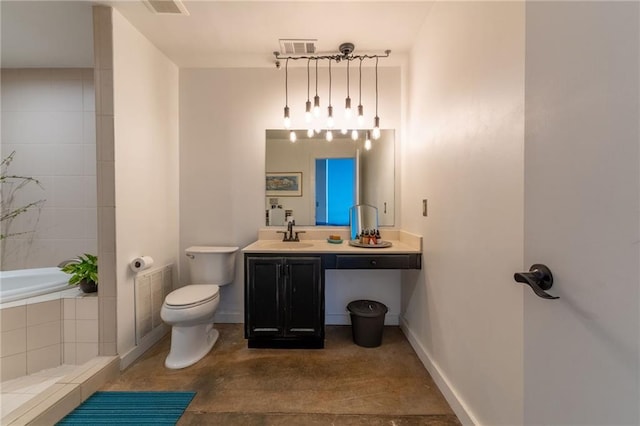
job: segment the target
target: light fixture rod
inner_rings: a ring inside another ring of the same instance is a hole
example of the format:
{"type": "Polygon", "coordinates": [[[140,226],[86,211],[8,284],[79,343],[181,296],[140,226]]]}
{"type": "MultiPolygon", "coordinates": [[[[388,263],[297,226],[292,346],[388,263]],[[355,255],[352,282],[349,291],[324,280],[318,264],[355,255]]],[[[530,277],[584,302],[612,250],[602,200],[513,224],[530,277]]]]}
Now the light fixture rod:
{"type": "Polygon", "coordinates": [[[365,59],[386,58],[390,56],[391,50],[385,50],[385,54],[371,54],[355,55],[351,54],[347,55],[340,54],[326,55],[309,55],[299,56],[285,55],[281,56],[279,52],[273,52],[276,60],[284,60],[288,59],[295,60],[305,59],[318,60],[334,60],[338,62],[344,60],[350,61],[358,59],[365,59]]]}

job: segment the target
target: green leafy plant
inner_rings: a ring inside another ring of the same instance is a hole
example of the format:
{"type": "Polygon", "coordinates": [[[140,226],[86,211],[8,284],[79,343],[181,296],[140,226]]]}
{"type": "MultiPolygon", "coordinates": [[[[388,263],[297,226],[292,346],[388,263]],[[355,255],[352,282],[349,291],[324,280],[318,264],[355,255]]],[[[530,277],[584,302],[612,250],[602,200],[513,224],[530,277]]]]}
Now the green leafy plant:
{"type": "Polygon", "coordinates": [[[98,280],[98,271],[97,256],[86,254],[83,256],[78,256],[77,260],[71,262],[60,269],[64,272],[72,275],[69,281],[69,285],[79,285],[83,280],[89,283],[93,283],[97,284],[98,280]]]}

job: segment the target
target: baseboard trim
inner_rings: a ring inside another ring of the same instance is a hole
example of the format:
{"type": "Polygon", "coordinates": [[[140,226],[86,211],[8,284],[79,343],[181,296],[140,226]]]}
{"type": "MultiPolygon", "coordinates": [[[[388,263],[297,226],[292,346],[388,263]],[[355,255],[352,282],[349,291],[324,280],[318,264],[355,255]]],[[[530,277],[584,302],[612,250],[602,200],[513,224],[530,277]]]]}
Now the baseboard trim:
{"type": "Polygon", "coordinates": [[[122,371],[134,362],[138,358],[142,355],[156,343],[166,334],[170,331],[170,327],[164,324],[162,324],[154,329],[143,338],[140,343],[125,354],[121,356],[120,369],[122,371]]]}
{"type": "Polygon", "coordinates": [[[436,362],[434,362],[425,347],[421,344],[416,335],[410,328],[407,322],[402,317],[400,320],[400,327],[419,358],[432,377],[434,381],[462,424],[467,425],[478,425],[480,424],[463,400],[456,391],[455,388],[443,373],[436,362]]]}

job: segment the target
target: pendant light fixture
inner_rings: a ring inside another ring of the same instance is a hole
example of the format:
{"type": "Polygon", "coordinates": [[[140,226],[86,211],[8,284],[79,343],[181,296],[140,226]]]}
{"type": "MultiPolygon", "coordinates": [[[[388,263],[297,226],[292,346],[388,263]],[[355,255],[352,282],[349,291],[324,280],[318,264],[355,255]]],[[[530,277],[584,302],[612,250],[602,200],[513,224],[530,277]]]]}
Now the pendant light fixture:
{"type": "Polygon", "coordinates": [[[363,107],[361,98],[362,92],[362,64],[363,58],[360,58],[359,73],[359,95],[358,116],[358,125],[361,126],[365,123],[364,122],[363,107]]]}
{"type": "Polygon", "coordinates": [[[310,72],[309,68],[311,59],[309,57],[307,64],[307,99],[305,107],[305,120],[308,124],[311,123],[312,118],[312,114],[311,107],[312,109],[310,98],[310,72]]]}
{"type": "MultiPolygon", "coordinates": [[[[365,149],[371,149],[371,137],[377,140],[380,136],[380,118],[378,114],[379,99],[378,72],[379,58],[389,57],[391,50],[385,50],[383,54],[370,54],[354,55],[353,52],[355,47],[353,43],[341,43],[338,54],[314,55],[297,54],[281,56],[279,52],[274,52],[277,68],[280,68],[280,60],[286,59],[285,66],[285,92],[284,127],[289,130],[291,126],[291,119],[288,101],[288,65],[289,59],[296,60],[307,59],[307,99],[305,105],[305,120],[307,124],[307,136],[311,138],[323,132],[320,116],[320,98],[318,92],[319,77],[318,72],[318,61],[329,60],[328,102],[325,136],[327,141],[333,140],[333,129],[335,125],[332,101],[332,62],[346,61],[346,93],[343,125],[341,127],[341,133],[346,136],[351,129],[351,137],[355,142],[360,136],[360,128],[365,138],[365,149]],[[362,103],[362,72],[363,60],[375,59],[375,115],[372,129],[367,130],[363,129],[364,123],[364,107],[362,103]],[[358,74],[359,80],[358,84],[357,129],[348,124],[353,114],[350,93],[350,62],[356,59],[360,61],[358,74]],[[310,61],[315,60],[315,94],[312,105],[310,98],[310,61]]],[[[293,130],[289,133],[291,142],[295,142],[298,136],[293,130]]]]}
{"type": "Polygon", "coordinates": [[[375,75],[375,114],[373,130],[372,134],[374,139],[376,140],[380,138],[380,120],[378,114],[378,59],[376,56],[375,75]]]}
{"type": "Polygon", "coordinates": [[[350,62],[351,61],[347,60],[347,96],[345,99],[345,117],[346,121],[349,121],[351,117],[352,113],[351,108],[350,87],[350,62]]]}
{"type": "Polygon", "coordinates": [[[285,96],[284,119],[284,126],[287,130],[291,127],[290,114],[288,103],[288,66],[289,58],[287,58],[285,65],[285,96]]]}
{"type": "Polygon", "coordinates": [[[314,99],[313,115],[317,118],[320,116],[320,98],[318,94],[318,59],[315,59],[315,85],[316,93],[314,99]]]}
{"type": "Polygon", "coordinates": [[[329,93],[328,97],[327,120],[327,126],[330,130],[334,127],[333,108],[331,104],[332,81],[332,77],[331,68],[332,60],[329,60],[329,93]]]}

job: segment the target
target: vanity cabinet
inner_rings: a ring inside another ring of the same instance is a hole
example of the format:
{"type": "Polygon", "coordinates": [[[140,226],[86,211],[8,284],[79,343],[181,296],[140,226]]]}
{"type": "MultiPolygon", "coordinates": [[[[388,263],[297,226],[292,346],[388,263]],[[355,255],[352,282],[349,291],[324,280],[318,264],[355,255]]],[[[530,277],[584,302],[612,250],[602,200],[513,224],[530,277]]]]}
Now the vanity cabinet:
{"type": "Polygon", "coordinates": [[[249,347],[295,347],[324,348],[324,276],[322,268],[322,258],[318,256],[281,256],[252,254],[245,256],[245,336],[248,340],[249,347]]]}

